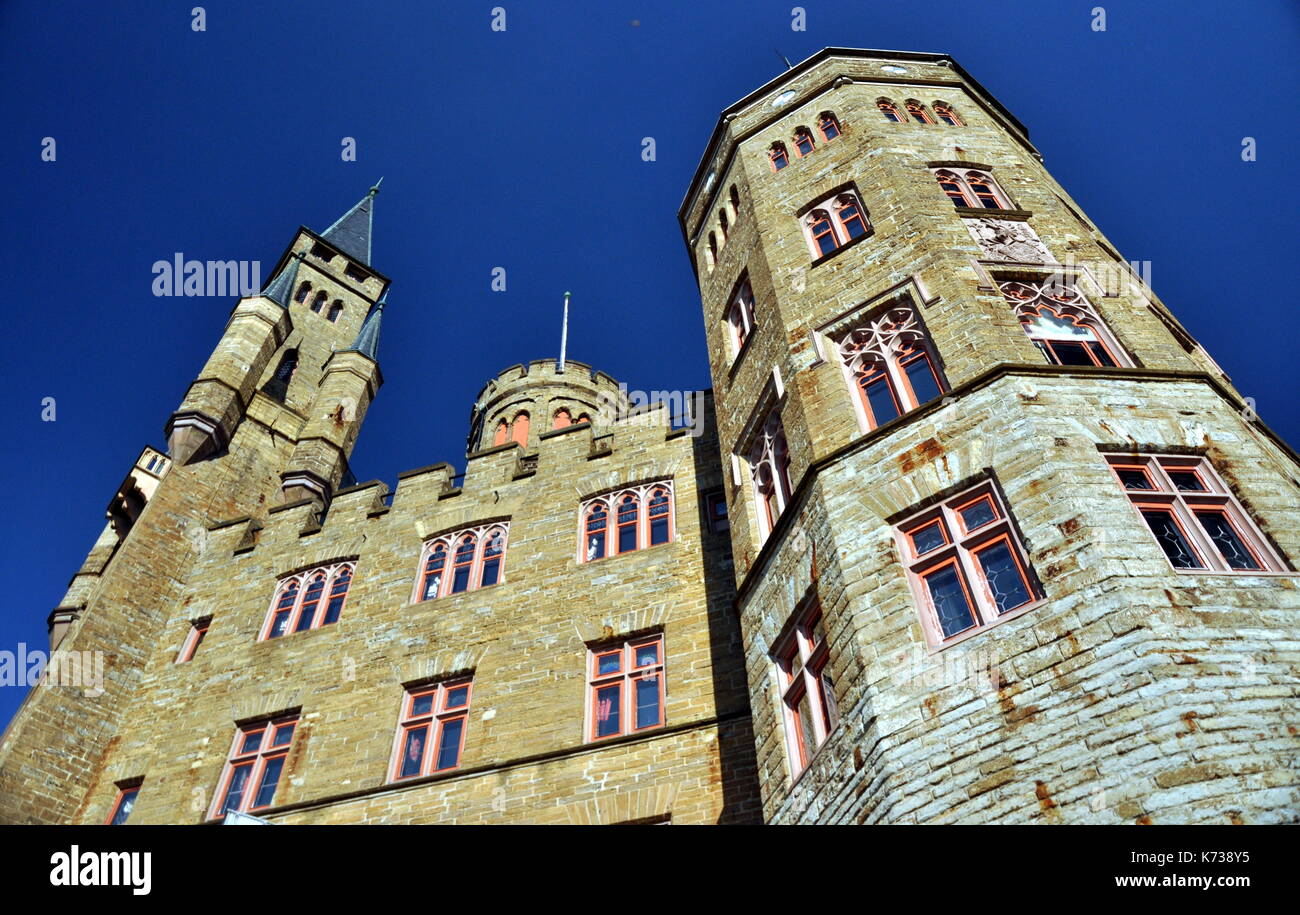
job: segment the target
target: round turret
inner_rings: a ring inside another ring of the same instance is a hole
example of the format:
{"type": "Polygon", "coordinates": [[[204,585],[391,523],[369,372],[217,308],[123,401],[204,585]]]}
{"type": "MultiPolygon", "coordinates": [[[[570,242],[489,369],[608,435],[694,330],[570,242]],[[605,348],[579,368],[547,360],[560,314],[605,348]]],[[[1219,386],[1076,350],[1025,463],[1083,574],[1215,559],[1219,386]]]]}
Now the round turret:
{"type": "Polygon", "coordinates": [[[595,428],[607,427],[626,407],[626,393],[617,381],[583,363],[567,361],[561,373],[556,359],[546,359],[509,367],[487,383],[479,393],[472,411],[468,450],[469,454],[516,440],[526,451],[536,447],[539,434],[580,422],[591,422],[595,428]]]}

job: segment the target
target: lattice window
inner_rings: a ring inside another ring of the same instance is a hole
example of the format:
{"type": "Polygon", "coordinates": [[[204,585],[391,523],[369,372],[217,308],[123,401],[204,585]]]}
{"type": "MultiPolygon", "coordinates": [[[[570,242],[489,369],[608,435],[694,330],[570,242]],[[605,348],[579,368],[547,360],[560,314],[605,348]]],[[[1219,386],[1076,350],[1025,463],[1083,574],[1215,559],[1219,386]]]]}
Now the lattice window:
{"type": "Polygon", "coordinates": [[[908,304],[886,310],[847,333],[839,342],[838,351],[856,397],[865,429],[875,428],[939,396],[947,389],[939,374],[929,341],[914,309],[908,304]]]}
{"type": "Polygon", "coordinates": [[[229,756],[218,787],[217,800],[211,812],[214,818],[233,811],[254,811],[271,806],[287,759],[298,719],[297,714],[243,725],[236,732],[229,756]]]}
{"type": "Polygon", "coordinates": [[[588,699],[589,741],[595,741],[656,728],[664,725],[664,704],[665,696],[663,635],[655,635],[589,649],[588,699]]]}
{"type": "Polygon", "coordinates": [[[390,781],[398,781],[455,769],[460,765],[467,729],[473,678],[459,677],[408,689],[404,696],[395,744],[393,763],[390,770],[390,781]]]}

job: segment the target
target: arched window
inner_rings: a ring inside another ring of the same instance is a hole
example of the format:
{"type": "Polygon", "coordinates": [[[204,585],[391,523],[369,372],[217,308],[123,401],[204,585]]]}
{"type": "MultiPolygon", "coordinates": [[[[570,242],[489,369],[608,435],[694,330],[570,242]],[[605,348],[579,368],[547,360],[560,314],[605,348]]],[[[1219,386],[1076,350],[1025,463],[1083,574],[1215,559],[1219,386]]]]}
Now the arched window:
{"type": "Polygon", "coordinates": [[[499,422],[494,435],[493,442],[494,447],[506,444],[509,433],[509,425],[504,419],[499,422]]]}
{"type": "Polygon", "coordinates": [[[320,313],[324,306],[328,298],[326,292],[322,290],[317,292],[310,306],[311,310],[316,313],[320,313]]]}
{"type": "Polygon", "coordinates": [[[759,520],[760,543],[769,536],[790,498],[791,492],[789,473],[790,460],[786,440],[778,410],[774,407],[764,421],[759,433],[751,447],[749,457],[759,520]]]}
{"type": "Polygon", "coordinates": [[[670,538],[672,501],[666,489],[660,486],[651,491],[648,503],[649,545],[656,545],[668,542],[670,538]]]}
{"type": "Polygon", "coordinates": [[[499,579],[504,555],[505,540],[501,530],[493,530],[488,536],[485,542],[480,581],[480,587],[486,587],[497,583],[499,579]]]}
{"type": "Polygon", "coordinates": [[[959,119],[951,106],[944,102],[940,101],[936,101],[933,106],[934,114],[943,122],[951,126],[964,126],[963,122],[959,119]]]}
{"type": "Polygon", "coordinates": [[[733,215],[737,223],[739,222],[739,211],[740,201],[737,187],[733,183],[729,190],[729,197],[732,209],[733,215]]]}
{"type": "Polygon", "coordinates": [[[471,534],[467,534],[458,541],[454,554],[451,576],[450,593],[460,593],[470,589],[477,544],[477,538],[471,534]]]}
{"type": "Polygon", "coordinates": [[[585,521],[584,534],[586,543],[585,552],[585,561],[603,558],[606,554],[606,539],[608,515],[603,502],[597,502],[588,509],[585,521]]]}
{"type": "Polygon", "coordinates": [[[343,310],[343,305],[340,300],[335,300],[330,309],[328,315],[328,320],[336,323],[343,310]]]}
{"type": "Polygon", "coordinates": [[[565,408],[560,408],[554,413],[552,425],[552,429],[559,429],[569,427],[572,423],[572,419],[570,411],[565,408]]]}
{"type": "Polygon", "coordinates": [[[1007,198],[989,174],[974,170],[959,171],[947,169],[939,169],[934,172],[936,179],[955,207],[973,207],[989,209],[1009,209],[1010,205],[1007,198]]]}
{"type": "Polygon", "coordinates": [[[914,310],[909,306],[899,306],[889,310],[849,332],[839,344],[839,352],[860,406],[860,414],[867,429],[875,428],[938,397],[945,389],[936,369],[927,338],[914,310]]]}
{"type": "Polygon", "coordinates": [[[520,412],[514,418],[511,424],[511,439],[522,447],[527,448],[529,439],[530,417],[527,412],[520,412]]]}
{"type": "Polygon", "coordinates": [[[733,347],[733,358],[739,354],[752,333],[754,325],[754,299],[750,283],[747,278],[740,285],[727,313],[727,321],[730,328],[733,347]]]}
{"type": "Polygon", "coordinates": [[[818,260],[854,240],[869,233],[871,228],[867,213],[855,191],[842,191],[834,196],[814,203],[803,218],[802,223],[813,260],[818,260]]]}
{"type": "Polygon", "coordinates": [[[877,102],[877,106],[887,120],[900,124],[903,120],[898,109],[891,100],[881,98],[877,102]]]}
{"type": "Polygon", "coordinates": [[[310,282],[303,282],[299,286],[294,298],[296,302],[301,303],[305,302],[309,294],[312,287],[310,282]]]}
{"type": "Polygon", "coordinates": [[[839,243],[835,235],[829,215],[823,210],[814,210],[807,215],[806,222],[816,257],[820,257],[830,253],[838,247],[839,243]]]}
{"type": "Polygon", "coordinates": [[[839,136],[841,132],[837,117],[831,112],[822,112],[818,119],[818,128],[824,140],[829,141],[839,136]]]}
{"type": "Polygon", "coordinates": [[[952,172],[944,170],[935,173],[941,187],[956,207],[968,207],[973,206],[973,202],[968,196],[962,180],[952,172]]]}
{"type": "Polygon", "coordinates": [[[1044,278],[1040,280],[1015,280],[998,282],[1000,289],[1016,313],[1026,333],[1051,364],[1072,366],[1131,366],[1130,361],[1089,301],[1072,285],[1057,278],[1044,278]]]}
{"type": "Polygon", "coordinates": [[[436,541],[428,551],[427,557],[424,563],[420,589],[421,599],[427,600],[439,597],[446,569],[447,555],[447,544],[443,541],[436,541]]]}
{"type": "Polygon", "coordinates": [[[789,156],[784,143],[778,141],[772,144],[768,152],[771,167],[773,171],[778,171],[786,167],[789,163],[789,156]]]}
{"type": "Polygon", "coordinates": [[[835,212],[841,228],[849,240],[866,233],[867,227],[856,199],[850,194],[844,194],[837,198],[835,206],[835,212]]]}
{"type": "Polygon", "coordinates": [[[914,121],[923,124],[934,124],[933,119],[922,103],[913,99],[908,99],[905,104],[907,111],[914,121]]]}
{"type": "Polygon", "coordinates": [[[446,534],[425,543],[420,559],[418,583],[411,601],[418,602],[492,586],[503,580],[508,534],[508,523],[497,523],[446,534]]]}
{"type": "Polygon", "coordinates": [[[261,640],[276,638],[337,622],[341,615],[353,575],[353,565],[349,562],[315,568],[285,579],[280,583],[260,635],[261,640]]]}
{"type": "Polygon", "coordinates": [[[814,139],[811,132],[805,127],[800,127],[795,131],[793,139],[794,144],[797,151],[801,157],[811,154],[815,146],[814,139]]]}
{"type": "Polygon", "coordinates": [[[298,360],[298,352],[296,348],[285,352],[272,377],[263,388],[264,392],[269,396],[279,401],[284,402],[289,384],[296,371],[298,360]]]}
{"type": "Polygon", "coordinates": [[[670,542],[674,539],[673,494],[671,480],[644,485],[588,500],[581,505],[579,513],[580,528],[579,561],[587,562],[670,542]]]}
{"type": "Polygon", "coordinates": [[[729,229],[729,218],[726,209],[723,208],[718,211],[720,231],[723,243],[727,241],[729,229]]]}
{"type": "Polygon", "coordinates": [[[710,231],[708,235],[708,243],[710,258],[710,264],[711,266],[716,263],[718,251],[718,245],[716,235],[714,231],[710,231]]]}
{"type": "Polygon", "coordinates": [[[577,423],[591,423],[591,419],[589,415],[585,413],[580,413],[577,419],[577,423]]]}

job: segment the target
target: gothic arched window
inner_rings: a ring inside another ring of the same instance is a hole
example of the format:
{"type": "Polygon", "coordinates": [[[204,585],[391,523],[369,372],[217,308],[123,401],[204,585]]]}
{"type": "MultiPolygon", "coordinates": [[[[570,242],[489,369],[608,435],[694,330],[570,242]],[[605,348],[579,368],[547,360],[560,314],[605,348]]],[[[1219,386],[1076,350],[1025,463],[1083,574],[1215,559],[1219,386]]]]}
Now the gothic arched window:
{"type": "Polygon", "coordinates": [[[903,120],[898,109],[891,100],[882,98],[877,101],[877,106],[887,120],[900,124],[903,120]]]}
{"type": "Polygon", "coordinates": [[[729,229],[729,218],[725,207],[718,211],[719,223],[720,231],[723,243],[727,241],[729,229]]]}
{"type": "Polygon", "coordinates": [[[908,99],[905,104],[907,111],[914,121],[923,124],[933,124],[934,120],[921,102],[913,99],[908,99]]]}
{"type": "Polygon", "coordinates": [[[852,194],[842,194],[837,199],[835,205],[835,213],[840,226],[844,234],[850,240],[866,233],[867,227],[857,200],[852,194]]]}
{"type": "Polygon", "coordinates": [[[1045,278],[1041,280],[1015,280],[998,282],[1001,292],[1012,306],[1026,333],[1050,363],[1071,366],[1103,366],[1132,365],[1087,298],[1072,285],[1059,279],[1045,278]]]}
{"type": "Polygon", "coordinates": [[[794,145],[796,150],[801,157],[811,154],[815,146],[814,139],[811,132],[805,127],[800,127],[795,132],[793,138],[794,145]]]}
{"type": "Polygon", "coordinates": [[[784,143],[778,141],[772,144],[768,153],[770,164],[773,171],[778,171],[786,167],[789,163],[789,155],[784,143]]]}
{"type": "Polygon", "coordinates": [[[499,446],[505,444],[509,435],[509,425],[504,419],[499,422],[494,435],[493,442],[493,446],[499,446]]]}
{"type": "Polygon", "coordinates": [[[296,371],[298,363],[298,349],[289,349],[282,357],[272,377],[263,388],[264,392],[269,396],[279,401],[284,402],[289,384],[296,371]]]}
{"type": "Polygon", "coordinates": [[[729,190],[729,198],[734,218],[737,223],[739,222],[739,208],[740,204],[739,195],[737,187],[733,183],[729,190]]]}
{"type": "Polygon", "coordinates": [[[989,174],[975,170],[938,169],[933,172],[944,193],[949,197],[955,207],[975,207],[987,209],[1009,209],[1010,205],[1006,196],[989,174]]]}
{"type": "Polygon", "coordinates": [[[425,543],[419,563],[420,574],[412,601],[418,602],[495,585],[503,580],[504,564],[508,535],[508,523],[496,523],[443,535],[425,543]]]}
{"type": "Polygon", "coordinates": [[[671,480],[644,485],[593,498],[582,503],[579,513],[580,525],[579,561],[587,562],[670,542],[674,539],[673,491],[671,480]]]}
{"type": "Polygon", "coordinates": [[[951,126],[964,126],[963,122],[958,117],[950,105],[941,101],[936,101],[933,106],[933,110],[938,119],[951,126]]]}
{"type": "Polygon", "coordinates": [[[833,112],[822,112],[818,119],[818,128],[823,138],[827,141],[832,140],[840,135],[841,131],[838,121],[833,112]]]}
{"type": "Polygon", "coordinates": [[[755,324],[753,291],[747,278],[740,285],[727,312],[727,321],[730,328],[733,347],[733,357],[738,356],[752,333],[755,324]]]}
{"type": "Polygon", "coordinates": [[[774,406],[764,421],[749,451],[749,460],[754,487],[759,523],[760,542],[767,539],[791,497],[791,486],[789,474],[790,459],[779,411],[774,406]]]}
{"type": "Polygon", "coordinates": [[[258,640],[277,638],[292,632],[299,632],[335,623],[341,615],[353,575],[353,563],[347,562],[315,568],[281,580],[258,640]]]}
{"type": "Polygon", "coordinates": [[[519,412],[514,418],[511,424],[511,439],[525,449],[528,445],[530,426],[530,415],[526,412],[519,412]]]}
{"type": "Polygon", "coordinates": [[[859,237],[869,234],[871,228],[866,211],[855,191],[842,191],[829,198],[814,203],[807,211],[803,218],[802,223],[813,260],[818,260],[859,237]]]}
{"type": "Polygon", "coordinates": [[[938,397],[946,388],[939,376],[926,334],[911,306],[900,306],[888,310],[851,331],[840,341],[839,352],[859,404],[861,418],[866,429],[875,428],[938,397]]]}

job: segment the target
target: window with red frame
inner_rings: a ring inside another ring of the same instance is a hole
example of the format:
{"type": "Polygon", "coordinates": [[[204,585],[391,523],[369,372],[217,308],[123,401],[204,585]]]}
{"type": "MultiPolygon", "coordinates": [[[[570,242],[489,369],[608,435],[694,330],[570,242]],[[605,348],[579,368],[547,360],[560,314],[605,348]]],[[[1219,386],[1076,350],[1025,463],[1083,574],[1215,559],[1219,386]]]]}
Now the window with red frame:
{"type": "Polygon", "coordinates": [[[834,139],[839,136],[841,132],[839,123],[835,115],[830,112],[824,112],[819,116],[818,123],[818,128],[824,140],[829,141],[834,139]]]}
{"type": "Polygon", "coordinates": [[[856,191],[842,191],[830,197],[816,202],[808,209],[801,221],[812,258],[816,261],[870,232],[871,228],[867,212],[856,191]]]}
{"type": "Polygon", "coordinates": [[[190,661],[205,638],[210,626],[211,618],[204,618],[193,622],[180,651],[176,659],[176,663],[182,663],[190,661]]]}
{"type": "Polygon", "coordinates": [[[1053,277],[1030,279],[998,280],[998,286],[1004,297],[1012,306],[1029,338],[1050,363],[1068,366],[1093,366],[1108,367],[1131,364],[1126,355],[1088,299],[1074,285],[1053,277]]]}
{"type": "Polygon", "coordinates": [[[940,396],[947,389],[937,370],[927,335],[915,310],[909,304],[890,308],[850,331],[840,342],[838,351],[853,385],[867,429],[875,428],[940,396]]]}
{"type": "Polygon", "coordinates": [[[333,623],[339,619],[345,602],[353,573],[353,563],[343,562],[306,571],[282,580],[278,587],[259,640],[271,639],[333,623]]]}
{"type": "Polygon", "coordinates": [[[1174,570],[1245,574],[1289,571],[1285,562],[1261,533],[1206,458],[1156,455],[1109,458],[1110,467],[1174,570]]]}
{"type": "Polygon", "coordinates": [[[749,282],[746,278],[740,285],[728,309],[727,320],[731,335],[733,358],[739,355],[753,331],[755,322],[753,293],[749,282]]]}
{"type": "Polygon", "coordinates": [[[920,612],[924,631],[931,645],[938,646],[969,633],[991,627],[1007,615],[1035,603],[1042,596],[1000,495],[990,480],[923,511],[896,526],[896,534],[920,612]]]}
{"type": "Polygon", "coordinates": [[[498,522],[442,535],[426,542],[421,553],[418,579],[412,602],[431,600],[451,594],[467,592],[496,584],[503,579],[509,522],[498,522]]]}
{"type": "Polygon", "coordinates": [[[783,716],[792,776],[796,778],[807,766],[816,749],[823,744],[838,721],[834,684],[829,668],[829,657],[823,616],[819,604],[814,600],[796,611],[786,632],[780,637],[771,654],[775,663],[783,710],[783,716]]]}
{"type": "Polygon", "coordinates": [[[986,173],[971,169],[935,169],[934,175],[944,193],[949,197],[955,207],[961,207],[991,209],[1009,209],[1010,205],[1007,197],[991,176],[986,173]]]}
{"type": "Polygon", "coordinates": [[[662,634],[589,650],[589,740],[597,740],[644,731],[664,725],[664,701],[665,695],[663,641],[662,634]]]}
{"type": "Polygon", "coordinates": [[[963,122],[958,117],[951,106],[943,102],[935,102],[933,106],[933,110],[936,116],[943,122],[951,126],[964,126],[963,122]]]}
{"type": "Polygon", "coordinates": [[[119,783],[117,796],[106,821],[106,825],[123,825],[127,823],[141,789],[143,778],[130,783],[119,783]]]}
{"type": "Polygon", "coordinates": [[[814,138],[809,130],[801,127],[795,133],[793,139],[796,150],[802,158],[812,153],[815,146],[814,138]]]}
{"type": "Polygon", "coordinates": [[[877,102],[877,106],[887,120],[896,123],[902,123],[902,118],[897,107],[892,102],[882,99],[877,102]]]}
{"type": "Polygon", "coordinates": [[[259,810],[272,806],[292,742],[298,716],[292,715],[242,725],[238,729],[219,784],[216,801],[211,814],[215,819],[229,812],[243,812],[259,810]]]}
{"type": "Polygon", "coordinates": [[[908,100],[905,104],[906,109],[912,118],[917,122],[923,124],[933,124],[934,120],[921,102],[913,100],[908,100]]]}
{"type": "Polygon", "coordinates": [[[663,481],[630,488],[584,501],[579,509],[580,531],[579,561],[587,562],[670,542],[675,538],[674,500],[671,481],[663,481]]]}
{"type": "Polygon", "coordinates": [[[789,156],[784,143],[776,142],[770,148],[768,154],[772,171],[778,171],[786,167],[789,163],[789,156]]]}
{"type": "Polygon", "coordinates": [[[709,529],[716,534],[729,530],[728,508],[724,492],[720,490],[706,495],[706,513],[709,529]]]}
{"type": "Polygon", "coordinates": [[[759,526],[760,542],[766,540],[789,501],[792,493],[789,474],[790,460],[787,443],[778,409],[774,406],[765,419],[749,451],[749,461],[754,488],[759,526]]]}
{"type": "Polygon", "coordinates": [[[472,678],[457,678],[436,683],[408,688],[404,696],[396,740],[390,781],[398,781],[455,769],[459,766],[465,741],[472,686],[472,678]]]}

